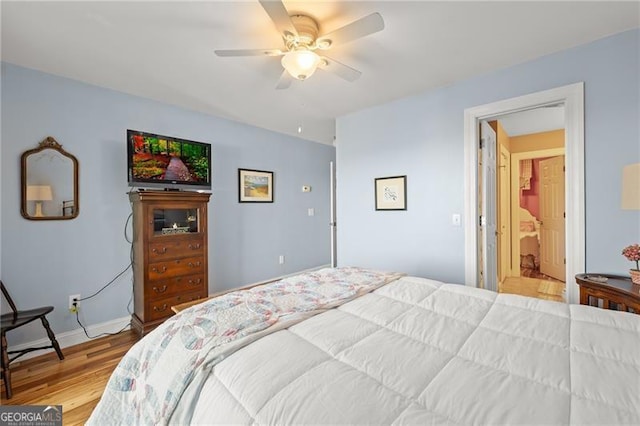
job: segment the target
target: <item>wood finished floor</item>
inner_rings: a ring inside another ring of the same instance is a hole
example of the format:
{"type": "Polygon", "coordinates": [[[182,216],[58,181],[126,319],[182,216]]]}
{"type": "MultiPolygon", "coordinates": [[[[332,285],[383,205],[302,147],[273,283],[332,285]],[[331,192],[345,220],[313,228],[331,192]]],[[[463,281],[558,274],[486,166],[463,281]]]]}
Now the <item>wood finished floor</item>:
{"type": "MultiPolygon", "coordinates": [[[[13,390],[13,398],[7,401],[2,385],[1,404],[6,405],[63,405],[63,425],[83,425],[100,399],[109,377],[122,357],[139,338],[132,330],[113,336],[105,337],[63,349],[65,359],[60,361],[54,352],[23,361],[17,361],[11,365],[13,390]]],[[[564,283],[524,277],[507,279],[499,288],[499,292],[516,294],[550,300],[564,301],[564,283]]]]}
{"type": "Polygon", "coordinates": [[[16,361],[11,364],[13,397],[7,401],[3,383],[1,399],[2,405],[63,405],[63,425],[83,425],[100,399],[109,377],[121,358],[138,339],[134,331],[127,331],[115,336],[109,336],[97,339],[75,346],[63,348],[64,360],[60,361],[54,352],[35,357],[24,361],[16,361]]]}
{"type": "Polygon", "coordinates": [[[505,281],[499,284],[498,292],[505,293],[517,294],[530,297],[561,302],[565,302],[565,283],[557,280],[548,280],[536,278],[524,277],[507,277],[505,281]]]}

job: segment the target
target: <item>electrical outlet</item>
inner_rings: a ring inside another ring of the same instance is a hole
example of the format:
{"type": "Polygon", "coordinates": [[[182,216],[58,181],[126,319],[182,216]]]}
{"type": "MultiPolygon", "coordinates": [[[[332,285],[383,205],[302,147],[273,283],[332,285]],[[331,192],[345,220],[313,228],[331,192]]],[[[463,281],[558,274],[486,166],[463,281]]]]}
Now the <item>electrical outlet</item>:
{"type": "Polygon", "coordinates": [[[70,295],[69,298],[69,311],[73,313],[75,313],[79,310],[80,304],[81,295],[80,294],[76,294],[74,295],[70,295]]]}

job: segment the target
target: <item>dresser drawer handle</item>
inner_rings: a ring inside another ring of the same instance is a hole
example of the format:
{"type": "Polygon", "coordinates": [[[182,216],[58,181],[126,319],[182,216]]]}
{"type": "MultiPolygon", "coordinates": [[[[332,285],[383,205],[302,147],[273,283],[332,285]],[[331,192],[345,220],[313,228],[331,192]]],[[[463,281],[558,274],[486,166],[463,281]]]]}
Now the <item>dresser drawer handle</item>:
{"type": "Polygon", "coordinates": [[[194,279],[196,280],[190,279],[189,282],[190,285],[197,285],[201,283],[201,279],[194,279]]]}
{"type": "Polygon", "coordinates": [[[163,273],[167,271],[167,269],[164,265],[161,269],[162,270],[158,270],[158,268],[154,267],[152,267],[152,271],[159,274],[163,273]]]}
{"type": "Polygon", "coordinates": [[[154,311],[159,312],[165,311],[167,308],[167,304],[165,304],[167,303],[163,304],[162,308],[159,308],[156,306],[153,307],[154,311]]]}
{"type": "Polygon", "coordinates": [[[188,247],[190,249],[195,250],[200,248],[201,247],[200,243],[196,243],[198,244],[189,244],[188,247]]]}
{"type": "Polygon", "coordinates": [[[202,262],[198,261],[196,262],[190,262],[189,261],[188,266],[192,268],[195,267],[199,267],[201,263],[202,262]]]}
{"type": "Polygon", "coordinates": [[[162,288],[159,288],[154,286],[153,289],[156,293],[162,293],[166,291],[167,290],[167,286],[165,285],[163,285],[162,288]]]}
{"type": "Polygon", "coordinates": [[[160,254],[165,254],[167,251],[167,247],[163,247],[162,249],[158,250],[157,248],[153,248],[152,251],[153,253],[160,254]]]}

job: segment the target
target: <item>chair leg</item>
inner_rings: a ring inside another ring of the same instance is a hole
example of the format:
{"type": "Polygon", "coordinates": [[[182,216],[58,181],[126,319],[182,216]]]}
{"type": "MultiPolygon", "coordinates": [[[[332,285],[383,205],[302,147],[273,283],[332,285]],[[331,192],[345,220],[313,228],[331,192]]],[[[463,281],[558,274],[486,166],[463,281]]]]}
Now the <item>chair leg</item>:
{"type": "Polygon", "coordinates": [[[49,323],[46,318],[47,317],[43,316],[41,317],[42,323],[53,346],[57,354],[59,359],[62,360],[64,359],[64,356],[62,352],[56,339],[55,335],[51,329],[49,323]]]}
{"type": "Polygon", "coordinates": [[[11,373],[9,367],[9,359],[7,351],[7,343],[4,331],[1,336],[1,357],[2,379],[3,379],[6,392],[7,399],[12,399],[11,378],[11,373]]]}

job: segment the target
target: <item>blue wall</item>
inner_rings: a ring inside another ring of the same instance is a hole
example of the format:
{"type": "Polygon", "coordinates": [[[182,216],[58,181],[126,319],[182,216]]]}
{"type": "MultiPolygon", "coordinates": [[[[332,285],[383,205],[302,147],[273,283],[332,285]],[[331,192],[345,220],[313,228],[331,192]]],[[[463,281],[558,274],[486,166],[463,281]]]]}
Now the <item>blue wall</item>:
{"type": "Polygon", "coordinates": [[[586,268],[590,271],[626,273],[633,265],[621,256],[622,247],[640,241],[640,212],[620,210],[621,176],[623,166],[640,161],[640,70],[639,65],[640,31],[636,29],[526,63],[339,118],[337,122],[338,265],[350,264],[395,270],[458,283],[464,283],[464,228],[451,226],[451,214],[464,211],[464,109],[578,82],[585,81],[586,268]],[[374,178],[407,174],[408,211],[374,211],[374,178]]]}
{"type": "MultiPolygon", "coordinates": [[[[77,293],[88,296],[108,282],[129,263],[129,245],[123,235],[130,210],[126,172],[126,129],[130,128],[211,143],[213,151],[213,193],[209,207],[209,292],[216,292],[330,263],[329,218],[329,162],[335,159],[335,148],[219,118],[186,110],[67,79],[4,63],[2,67],[1,224],[1,276],[19,306],[53,305],[56,309],[50,317],[54,330],[58,333],[78,328],[74,316],[67,311],[68,296],[77,293]],[[20,216],[20,155],[50,135],[78,158],[80,165],[80,216],[70,221],[28,221],[20,216]],[[275,171],[275,202],[271,204],[238,204],[237,168],[275,171]],[[312,192],[302,193],[302,185],[311,185],[312,192]],[[285,255],[286,263],[279,266],[278,255],[285,255]],[[315,208],[315,216],[308,217],[307,208],[315,208]]],[[[93,300],[84,302],[83,317],[87,324],[95,324],[127,316],[132,286],[129,271],[93,300]]],[[[11,343],[19,343],[43,338],[41,329],[11,332],[11,343]]],[[[131,236],[130,224],[126,233],[131,236]]]]}

